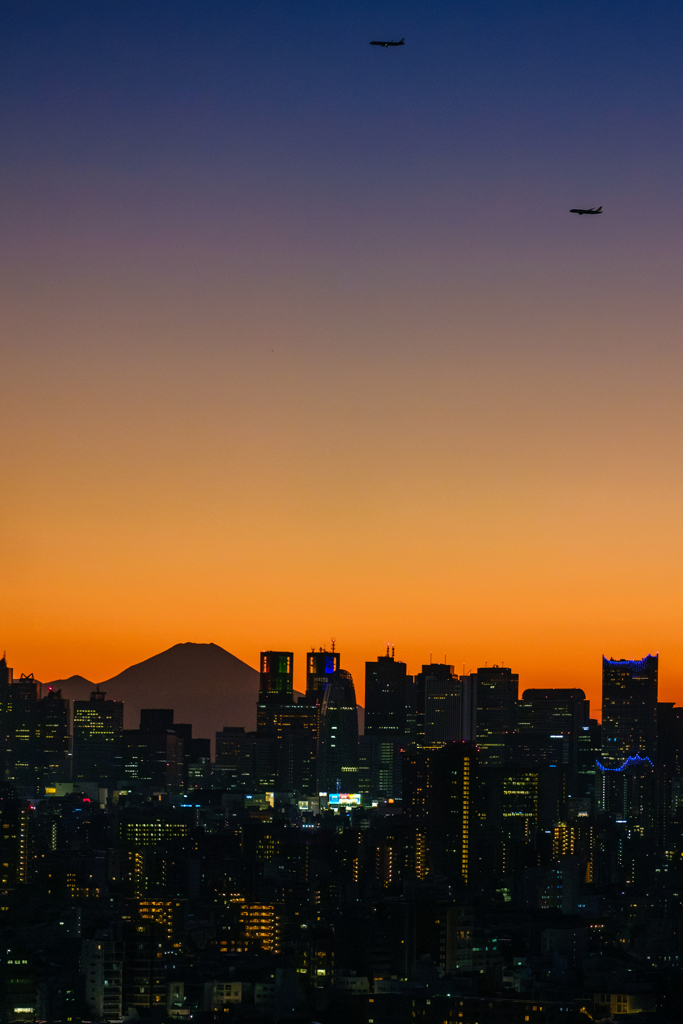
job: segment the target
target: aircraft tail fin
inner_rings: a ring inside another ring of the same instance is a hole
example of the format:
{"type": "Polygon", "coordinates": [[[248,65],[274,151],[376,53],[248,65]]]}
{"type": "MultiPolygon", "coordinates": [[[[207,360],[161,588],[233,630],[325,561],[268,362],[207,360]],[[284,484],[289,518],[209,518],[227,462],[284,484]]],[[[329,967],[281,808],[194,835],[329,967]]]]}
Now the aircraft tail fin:
{"type": "Polygon", "coordinates": [[[603,209],[602,206],[598,207],[596,211],[597,213],[601,213],[603,209]]]}

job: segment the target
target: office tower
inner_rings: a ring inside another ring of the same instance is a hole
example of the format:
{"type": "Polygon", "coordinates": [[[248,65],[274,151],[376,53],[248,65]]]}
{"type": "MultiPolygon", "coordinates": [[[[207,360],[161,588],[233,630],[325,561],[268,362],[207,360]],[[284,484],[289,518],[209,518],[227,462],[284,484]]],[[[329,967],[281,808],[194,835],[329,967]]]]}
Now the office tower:
{"type": "Polygon", "coordinates": [[[608,815],[614,822],[636,826],[641,836],[652,837],[656,826],[656,811],[657,779],[654,766],[649,758],[635,753],[616,767],[608,767],[599,761],[596,776],[596,803],[598,812],[608,815]]]}
{"type": "Polygon", "coordinates": [[[124,776],[129,782],[137,782],[140,786],[172,791],[177,790],[183,785],[184,747],[182,737],[176,734],[173,725],[174,713],[172,709],[140,709],[140,730],[123,730],[122,737],[123,746],[124,776]]]}
{"type": "Polygon", "coordinates": [[[307,702],[322,705],[325,690],[328,684],[340,667],[340,654],[333,649],[330,653],[322,648],[318,651],[312,650],[307,655],[306,682],[306,696],[307,702]]]}
{"type": "Polygon", "coordinates": [[[422,672],[417,675],[415,681],[416,716],[416,741],[418,745],[437,746],[462,739],[462,688],[458,676],[454,674],[452,665],[432,664],[422,666],[422,672]]]}
{"type": "Polygon", "coordinates": [[[255,780],[254,763],[254,739],[257,734],[252,732],[246,732],[243,727],[226,727],[215,735],[215,776],[219,787],[231,791],[248,793],[258,788],[255,780]]]}
{"type": "Polygon", "coordinates": [[[293,652],[263,651],[260,657],[260,673],[259,704],[293,704],[293,652]]]}
{"type": "Polygon", "coordinates": [[[103,787],[113,786],[118,779],[123,778],[123,755],[122,742],[124,702],[106,699],[106,693],[97,688],[91,692],[89,701],[73,701],[73,781],[96,781],[103,787]]]}
{"type": "Polygon", "coordinates": [[[366,662],[365,683],[365,734],[385,737],[396,736],[404,737],[412,734],[414,727],[413,677],[407,674],[406,664],[395,660],[392,649],[391,656],[387,647],[387,656],[381,656],[374,662],[366,662]]]}
{"type": "Polygon", "coordinates": [[[257,709],[257,731],[262,732],[273,732],[275,709],[294,705],[293,688],[293,652],[266,651],[261,653],[260,662],[260,682],[257,709]]]}
{"type": "Polygon", "coordinates": [[[401,775],[402,769],[401,751],[413,742],[415,735],[415,697],[413,677],[408,675],[405,663],[396,661],[393,652],[387,648],[387,655],[378,657],[375,662],[366,662],[365,683],[365,735],[368,739],[365,745],[370,761],[371,795],[400,800],[402,791],[401,775]]]}
{"type": "Polygon", "coordinates": [[[481,763],[485,765],[503,765],[506,759],[506,742],[515,730],[518,692],[518,675],[512,672],[510,668],[495,665],[491,667],[480,668],[469,678],[476,687],[476,742],[480,749],[481,763]]]}
{"type": "Polygon", "coordinates": [[[625,762],[629,756],[638,755],[648,758],[654,762],[656,755],[656,719],[658,688],[658,655],[649,655],[640,660],[614,660],[603,657],[602,682],[602,702],[603,706],[602,729],[603,759],[606,767],[617,767],[625,762]]]}
{"type": "Polygon", "coordinates": [[[313,779],[317,778],[317,761],[319,746],[319,735],[320,717],[325,691],[335,673],[340,669],[340,652],[335,652],[333,643],[331,652],[321,648],[317,652],[314,648],[307,654],[306,663],[306,693],[299,703],[311,707],[309,728],[313,731],[313,760],[312,769],[313,779]]]}
{"type": "Polygon", "coordinates": [[[326,686],[320,716],[318,758],[318,787],[321,792],[356,792],[358,785],[358,721],[355,690],[351,674],[341,669],[335,672],[326,686]]]}
{"type": "Polygon", "coordinates": [[[37,710],[38,788],[41,793],[46,786],[69,781],[71,777],[71,767],[69,755],[69,701],[61,697],[61,691],[49,688],[47,695],[38,701],[37,710]]]}
{"type": "Polygon", "coordinates": [[[565,773],[569,797],[583,795],[579,791],[579,744],[584,728],[588,726],[590,711],[589,703],[582,689],[525,689],[517,706],[517,730],[509,746],[509,759],[519,765],[530,767],[561,767],[565,773]]]}
{"type": "Polygon", "coordinates": [[[260,693],[257,708],[257,730],[260,742],[254,746],[255,773],[264,788],[287,792],[310,793],[315,789],[315,762],[318,710],[317,704],[304,701],[295,704],[293,693],[293,654],[289,652],[268,652],[261,653],[260,693]]]}
{"type": "Polygon", "coordinates": [[[414,830],[416,844],[426,841],[426,860],[431,872],[455,880],[459,879],[466,883],[471,879],[475,853],[471,840],[475,827],[473,797],[476,791],[476,782],[479,753],[475,744],[468,742],[447,744],[437,749],[420,749],[413,747],[403,753],[403,816],[408,826],[414,830]]]}
{"type": "Polygon", "coordinates": [[[42,792],[46,784],[67,781],[70,776],[69,749],[69,702],[61,698],[61,692],[49,690],[45,698],[40,698],[40,686],[31,675],[22,675],[19,680],[13,680],[6,666],[0,670],[0,711],[4,736],[4,758],[5,778],[21,789],[26,797],[42,792]]]}
{"type": "Polygon", "coordinates": [[[592,803],[582,809],[587,812],[592,805],[595,790],[596,762],[601,755],[601,726],[597,719],[590,718],[587,725],[582,726],[578,742],[578,762],[577,793],[572,795],[589,799],[592,803]]]}
{"type": "Polygon", "coordinates": [[[10,695],[10,689],[13,675],[12,670],[7,664],[5,655],[0,661],[0,780],[5,778],[8,766],[9,731],[10,695]]]}
{"type": "Polygon", "coordinates": [[[38,738],[37,733],[37,708],[39,697],[39,685],[35,681],[33,675],[22,674],[19,680],[13,680],[10,686],[7,713],[7,758],[6,779],[23,788],[35,792],[37,783],[38,738]]]}

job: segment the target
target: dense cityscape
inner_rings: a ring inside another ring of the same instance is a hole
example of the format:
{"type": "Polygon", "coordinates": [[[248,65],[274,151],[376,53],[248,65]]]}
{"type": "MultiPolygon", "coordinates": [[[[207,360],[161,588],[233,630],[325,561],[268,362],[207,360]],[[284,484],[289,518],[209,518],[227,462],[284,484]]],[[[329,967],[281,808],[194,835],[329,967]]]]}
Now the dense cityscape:
{"type": "Polygon", "coordinates": [[[215,749],[169,708],[142,709],[138,729],[124,729],[124,703],[95,686],[88,700],[70,700],[0,662],[0,724],[3,780],[0,804],[0,982],[2,1021],[240,1020],[423,1024],[603,1020],[644,1012],[654,1022],[680,1021],[683,925],[683,708],[658,701],[658,655],[634,661],[602,659],[602,724],[593,716],[582,689],[523,689],[511,667],[492,665],[458,676],[451,664],[429,664],[413,677],[391,649],[366,665],[364,710],[357,707],[354,684],[334,647],[306,653],[306,693],[293,690],[293,652],[262,652],[256,732],[216,722],[215,749]]]}

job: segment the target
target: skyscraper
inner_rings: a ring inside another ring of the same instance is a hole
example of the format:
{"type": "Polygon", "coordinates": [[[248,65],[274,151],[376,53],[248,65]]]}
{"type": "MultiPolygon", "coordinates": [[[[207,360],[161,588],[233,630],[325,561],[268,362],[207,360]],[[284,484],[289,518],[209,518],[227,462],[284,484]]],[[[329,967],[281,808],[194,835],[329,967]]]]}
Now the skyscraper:
{"type": "Polygon", "coordinates": [[[123,702],[106,699],[106,693],[98,688],[92,691],[89,701],[73,701],[73,781],[95,780],[105,787],[123,777],[122,760],[123,702]]]}
{"type": "Polygon", "coordinates": [[[515,728],[519,678],[510,668],[495,665],[491,667],[478,668],[470,677],[472,683],[476,680],[476,741],[480,751],[480,762],[485,765],[502,765],[506,758],[506,738],[513,733],[515,728]]]}
{"type": "Polygon", "coordinates": [[[320,715],[318,758],[318,785],[321,792],[356,792],[358,785],[358,721],[355,690],[351,674],[341,669],[335,672],[326,687],[320,715]]]}
{"type": "Polygon", "coordinates": [[[416,707],[416,737],[418,745],[435,746],[462,739],[462,689],[460,681],[454,673],[452,664],[432,664],[422,666],[422,672],[417,675],[415,683],[416,707]]]}
{"type": "MultiPolygon", "coordinates": [[[[307,728],[311,730],[312,742],[312,759],[311,763],[312,775],[312,781],[316,781],[318,774],[317,762],[320,745],[319,731],[320,727],[320,719],[325,692],[332,679],[340,666],[340,654],[334,650],[334,643],[333,650],[329,651],[320,648],[317,652],[314,648],[307,654],[306,663],[306,692],[299,702],[300,707],[304,705],[309,708],[307,728]]],[[[322,783],[318,788],[323,789],[322,783]]]]}
{"type": "Polygon", "coordinates": [[[474,829],[473,796],[476,791],[476,777],[479,754],[475,745],[469,742],[447,744],[437,749],[419,750],[413,747],[404,753],[403,780],[403,814],[408,826],[415,830],[415,843],[426,842],[426,859],[430,871],[467,882],[471,879],[474,852],[472,842],[474,829]]]}
{"type": "Polygon", "coordinates": [[[365,734],[385,737],[410,735],[414,729],[413,677],[407,674],[406,664],[395,660],[394,655],[387,650],[387,655],[378,657],[375,662],[366,662],[365,685],[365,734]]]}
{"type": "Polygon", "coordinates": [[[321,706],[327,685],[340,667],[340,654],[334,650],[330,652],[321,649],[318,651],[312,650],[307,655],[306,682],[306,698],[308,703],[315,703],[321,706]]]}
{"type": "Polygon", "coordinates": [[[408,675],[405,663],[397,661],[387,647],[387,655],[378,657],[375,662],[366,662],[365,685],[365,714],[364,761],[369,762],[370,792],[374,795],[400,799],[402,790],[401,775],[402,768],[401,751],[415,739],[415,709],[413,677],[408,675]]]}
{"type": "Polygon", "coordinates": [[[588,726],[590,715],[590,706],[583,690],[564,688],[526,689],[518,703],[517,718],[517,731],[514,739],[512,759],[519,765],[529,767],[561,767],[564,771],[568,787],[568,795],[576,796],[584,794],[578,792],[579,754],[580,742],[584,728],[588,726]]]}
{"type": "Polygon", "coordinates": [[[47,695],[38,701],[37,710],[37,741],[39,749],[38,762],[38,787],[40,792],[47,786],[57,783],[70,781],[71,769],[69,754],[69,701],[61,697],[61,690],[54,691],[50,686],[47,695]]]}
{"type": "Polygon", "coordinates": [[[294,705],[293,686],[293,652],[263,651],[260,657],[260,677],[259,694],[257,706],[257,731],[271,730],[273,724],[272,720],[275,707],[294,705]]]}
{"type": "Polygon", "coordinates": [[[602,731],[603,759],[607,767],[618,767],[630,756],[639,755],[655,761],[657,736],[656,725],[656,714],[658,694],[658,655],[648,655],[640,660],[614,660],[603,657],[602,670],[602,700],[603,708],[602,731]]]}
{"type": "Polygon", "coordinates": [[[309,705],[305,700],[295,704],[293,689],[293,652],[266,651],[261,653],[260,691],[257,707],[257,730],[259,742],[254,748],[255,755],[266,755],[271,774],[266,770],[265,763],[256,769],[257,776],[263,780],[272,778],[268,786],[286,792],[312,792],[315,787],[315,750],[317,731],[318,708],[316,704],[309,705]]]}

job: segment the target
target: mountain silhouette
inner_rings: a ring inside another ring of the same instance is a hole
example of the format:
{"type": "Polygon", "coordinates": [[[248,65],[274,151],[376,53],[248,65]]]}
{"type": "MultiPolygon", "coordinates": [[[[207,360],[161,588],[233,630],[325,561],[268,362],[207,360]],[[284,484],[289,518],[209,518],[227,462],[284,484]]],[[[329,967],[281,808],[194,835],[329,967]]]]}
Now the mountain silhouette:
{"type": "MultiPolygon", "coordinates": [[[[259,672],[216,644],[180,643],[161,653],[128,668],[117,675],[99,684],[109,699],[124,700],[124,728],[138,729],[141,708],[174,708],[176,722],[193,724],[193,736],[215,739],[215,733],[225,725],[240,726],[252,731],[256,726],[256,705],[259,687],[259,672]]],[[[57,680],[47,684],[62,691],[62,696],[71,700],[87,700],[94,685],[82,676],[75,675],[65,680],[57,680]]]]}

